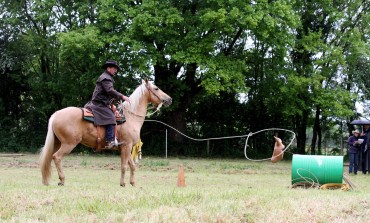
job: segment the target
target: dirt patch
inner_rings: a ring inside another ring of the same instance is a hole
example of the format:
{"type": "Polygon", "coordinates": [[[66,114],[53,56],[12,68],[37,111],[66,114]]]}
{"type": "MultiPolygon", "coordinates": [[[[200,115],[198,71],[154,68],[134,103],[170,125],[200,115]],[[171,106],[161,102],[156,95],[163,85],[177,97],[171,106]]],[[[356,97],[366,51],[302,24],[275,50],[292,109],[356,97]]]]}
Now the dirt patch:
{"type": "Polygon", "coordinates": [[[0,154],[0,167],[11,168],[39,168],[38,160],[37,159],[33,159],[33,157],[29,157],[24,154],[8,154],[2,153],[4,154],[0,154]]]}
{"type": "Polygon", "coordinates": [[[2,162],[0,163],[0,167],[15,168],[39,168],[39,166],[38,162],[27,163],[19,161],[12,161],[8,162],[2,162]]]}
{"type": "Polygon", "coordinates": [[[24,156],[24,154],[0,154],[0,157],[15,157],[24,156]]]}

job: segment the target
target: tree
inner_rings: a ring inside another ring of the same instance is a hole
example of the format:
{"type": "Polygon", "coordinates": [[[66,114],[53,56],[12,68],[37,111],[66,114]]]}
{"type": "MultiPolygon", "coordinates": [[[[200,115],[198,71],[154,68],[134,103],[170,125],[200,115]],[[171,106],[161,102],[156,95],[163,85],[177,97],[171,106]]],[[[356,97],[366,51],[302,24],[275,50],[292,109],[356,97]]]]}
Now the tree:
{"type": "MultiPolygon", "coordinates": [[[[313,127],[313,138],[311,142],[311,153],[320,153],[323,131],[338,123],[351,119],[356,101],[369,99],[367,94],[369,63],[368,56],[369,16],[365,13],[369,8],[369,2],[357,0],[348,2],[328,0],[323,2],[266,0],[252,2],[212,0],[206,1],[166,0],[162,1],[82,0],[41,1],[31,0],[14,1],[2,0],[0,4],[1,26],[0,33],[2,80],[0,111],[4,116],[0,124],[18,127],[13,129],[13,140],[20,136],[30,138],[38,145],[42,143],[48,117],[56,110],[69,106],[81,106],[89,100],[102,63],[109,58],[118,60],[124,69],[116,79],[116,87],[128,95],[142,77],[149,77],[155,80],[157,85],[172,96],[174,103],[159,118],[184,133],[200,134],[205,137],[217,137],[227,134],[237,134],[272,127],[292,129],[297,133],[298,153],[305,153],[307,129],[313,127]],[[4,100],[10,97],[15,99],[11,102],[4,100]]],[[[174,154],[188,154],[182,135],[171,131],[171,138],[180,146],[174,154]]],[[[214,148],[220,155],[230,153],[224,148],[237,142],[228,142],[223,146],[219,142],[214,148]]]]}
{"type": "MultiPolygon", "coordinates": [[[[351,13],[353,13],[352,8],[356,8],[360,6],[367,8],[367,4],[360,1],[346,2],[348,1],[325,1],[321,2],[301,1],[297,1],[296,7],[296,11],[301,13],[302,26],[297,31],[297,42],[296,46],[292,52],[292,57],[296,72],[296,80],[298,80],[300,88],[298,95],[301,100],[300,106],[303,113],[296,117],[298,132],[298,146],[304,153],[305,130],[307,127],[311,109],[315,111],[313,124],[313,136],[311,144],[311,153],[315,154],[315,146],[317,142],[320,154],[322,124],[325,118],[333,117],[344,118],[351,114],[353,105],[349,102],[352,98],[351,92],[346,91],[341,83],[348,74],[345,67],[347,67],[346,54],[348,47],[347,36],[353,35],[356,25],[356,20],[351,13]]],[[[362,10],[355,11],[355,17],[361,17],[363,13],[362,10]]]]}
{"type": "MultiPolygon", "coordinates": [[[[171,111],[166,116],[167,123],[186,133],[186,118],[188,109],[200,94],[217,94],[227,92],[246,92],[244,81],[248,77],[245,54],[243,51],[253,32],[260,32],[259,35],[265,35],[279,29],[277,24],[281,22],[285,27],[289,27],[292,18],[288,4],[280,2],[271,7],[265,2],[254,4],[242,1],[160,1],[145,1],[132,7],[128,11],[132,24],[129,29],[130,46],[135,49],[140,48],[142,53],[137,56],[144,59],[150,56],[150,63],[154,68],[154,73],[157,83],[174,98],[174,103],[171,107],[171,111]],[[268,27],[271,22],[273,30],[258,31],[263,24],[268,27]],[[277,13],[287,9],[285,17],[277,13]]],[[[181,141],[181,135],[177,135],[177,140],[181,141]]]]}

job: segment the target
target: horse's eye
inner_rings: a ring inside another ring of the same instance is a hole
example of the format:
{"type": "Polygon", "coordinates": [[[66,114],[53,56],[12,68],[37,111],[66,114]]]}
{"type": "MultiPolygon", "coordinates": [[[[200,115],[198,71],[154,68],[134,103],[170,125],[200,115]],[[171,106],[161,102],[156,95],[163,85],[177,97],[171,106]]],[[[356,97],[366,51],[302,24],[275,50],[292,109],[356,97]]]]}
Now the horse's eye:
{"type": "Polygon", "coordinates": [[[156,92],[158,90],[160,89],[157,87],[155,87],[156,92]]]}

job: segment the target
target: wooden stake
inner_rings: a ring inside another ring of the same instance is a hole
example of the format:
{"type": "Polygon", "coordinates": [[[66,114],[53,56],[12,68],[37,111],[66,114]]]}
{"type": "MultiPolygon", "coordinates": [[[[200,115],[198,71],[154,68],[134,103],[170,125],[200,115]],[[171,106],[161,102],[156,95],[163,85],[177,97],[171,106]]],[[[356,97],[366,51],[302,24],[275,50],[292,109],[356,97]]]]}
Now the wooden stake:
{"type": "Polygon", "coordinates": [[[179,187],[184,187],[186,186],[185,183],[184,168],[182,164],[181,164],[179,168],[178,178],[177,185],[179,187]]]}

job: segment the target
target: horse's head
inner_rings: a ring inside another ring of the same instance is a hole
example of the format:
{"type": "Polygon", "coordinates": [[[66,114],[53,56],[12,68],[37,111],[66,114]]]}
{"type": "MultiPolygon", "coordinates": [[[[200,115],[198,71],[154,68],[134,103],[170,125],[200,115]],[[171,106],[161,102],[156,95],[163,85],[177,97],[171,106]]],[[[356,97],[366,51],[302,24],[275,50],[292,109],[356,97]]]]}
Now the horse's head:
{"type": "Polygon", "coordinates": [[[162,91],[162,90],[152,83],[145,79],[146,80],[142,80],[142,84],[144,84],[149,94],[149,102],[150,102],[156,105],[156,106],[162,104],[166,106],[168,106],[172,104],[172,98],[162,91]]]}

